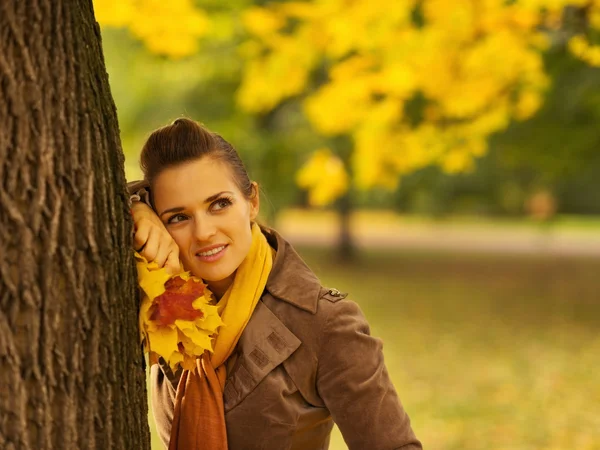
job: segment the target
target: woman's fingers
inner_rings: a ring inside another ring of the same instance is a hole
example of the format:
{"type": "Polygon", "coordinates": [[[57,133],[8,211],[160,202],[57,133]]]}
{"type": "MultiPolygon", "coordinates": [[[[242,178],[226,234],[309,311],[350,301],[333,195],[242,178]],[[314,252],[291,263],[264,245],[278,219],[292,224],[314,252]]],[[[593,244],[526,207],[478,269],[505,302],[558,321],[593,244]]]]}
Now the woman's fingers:
{"type": "Polygon", "coordinates": [[[136,229],[133,240],[134,248],[137,252],[142,252],[144,249],[149,237],[150,228],[141,224],[136,229]]]}
{"type": "Polygon", "coordinates": [[[159,240],[158,247],[155,255],[152,261],[156,263],[160,267],[164,266],[171,251],[171,246],[169,241],[163,240],[159,240]]]}
{"type": "Polygon", "coordinates": [[[160,267],[166,267],[169,273],[175,274],[181,272],[181,265],[179,259],[179,250],[177,245],[160,220],[152,210],[145,205],[136,205],[135,209],[133,209],[135,226],[134,240],[134,249],[149,262],[154,262],[160,267]]]}
{"type": "Polygon", "coordinates": [[[181,267],[179,257],[178,247],[174,241],[168,241],[164,240],[160,241],[158,250],[153,260],[159,267],[166,267],[168,274],[176,274],[181,272],[181,267]]]}
{"type": "Polygon", "coordinates": [[[160,232],[155,228],[151,227],[148,232],[148,236],[143,248],[140,254],[145,257],[148,262],[154,261],[159,251],[160,243],[160,232]]]}
{"type": "Polygon", "coordinates": [[[166,271],[171,275],[179,274],[182,270],[181,265],[179,258],[179,254],[177,245],[175,243],[173,250],[169,254],[166,261],[165,266],[166,271]]]}
{"type": "Polygon", "coordinates": [[[139,252],[147,261],[156,263],[158,267],[167,267],[169,273],[175,274],[180,272],[179,250],[177,245],[168,232],[162,230],[155,226],[150,226],[149,228],[141,227],[136,233],[134,239],[135,245],[139,245],[144,246],[139,252]]]}

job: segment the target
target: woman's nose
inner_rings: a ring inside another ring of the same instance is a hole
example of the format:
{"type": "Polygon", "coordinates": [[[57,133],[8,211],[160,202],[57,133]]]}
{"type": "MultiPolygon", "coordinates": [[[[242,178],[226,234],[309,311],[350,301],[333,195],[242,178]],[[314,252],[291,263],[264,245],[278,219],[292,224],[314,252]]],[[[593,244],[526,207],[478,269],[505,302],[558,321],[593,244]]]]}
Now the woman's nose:
{"type": "Polygon", "coordinates": [[[216,227],[213,221],[208,218],[203,218],[200,220],[196,219],[195,221],[194,238],[199,242],[207,242],[215,235],[216,231],[216,227]]]}

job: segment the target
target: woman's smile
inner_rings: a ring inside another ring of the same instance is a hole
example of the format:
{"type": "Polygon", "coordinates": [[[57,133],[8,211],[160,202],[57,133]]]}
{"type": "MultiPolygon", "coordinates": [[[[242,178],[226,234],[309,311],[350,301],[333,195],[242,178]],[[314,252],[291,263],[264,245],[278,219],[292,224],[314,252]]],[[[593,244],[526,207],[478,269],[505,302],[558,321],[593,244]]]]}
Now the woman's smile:
{"type": "Polygon", "coordinates": [[[225,254],[228,245],[218,244],[217,245],[206,248],[196,253],[196,257],[203,262],[208,262],[208,263],[217,261],[222,258],[225,254]]]}

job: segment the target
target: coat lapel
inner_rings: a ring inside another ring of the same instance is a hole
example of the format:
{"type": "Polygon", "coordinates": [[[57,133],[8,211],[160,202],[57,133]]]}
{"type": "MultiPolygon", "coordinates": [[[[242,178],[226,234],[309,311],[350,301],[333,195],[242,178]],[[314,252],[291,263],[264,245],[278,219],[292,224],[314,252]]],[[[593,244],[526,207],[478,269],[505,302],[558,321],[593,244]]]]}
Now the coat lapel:
{"type": "Polygon", "coordinates": [[[224,390],[224,403],[226,413],[237,405],[264,379],[267,374],[284,361],[301,345],[301,341],[279,320],[263,302],[259,301],[250,320],[240,338],[237,349],[238,358],[232,371],[228,376],[224,390]]]}

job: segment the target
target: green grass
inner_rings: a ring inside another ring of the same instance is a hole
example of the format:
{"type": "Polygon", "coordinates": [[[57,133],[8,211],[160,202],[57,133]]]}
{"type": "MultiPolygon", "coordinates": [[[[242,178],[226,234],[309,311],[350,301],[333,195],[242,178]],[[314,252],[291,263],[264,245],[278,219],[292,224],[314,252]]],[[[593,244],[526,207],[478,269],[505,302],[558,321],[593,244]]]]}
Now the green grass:
{"type": "MultiPolygon", "coordinates": [[[[600,300],[598,285],[599,259],[484,255],[393,252],[368,252],[355,264],[338,264],[326,249],[300,248],[300,252],[326,285],[351,293],[349,297],[358,302],[369,320],[373,334],[382,338],[387,366],[417,434],[427,449],[461,450],[514,449],[600,449],[600,373],[597,368],[600,350],[600,300]]],[[[337,431],[332,440],[331,450],[346,449],[337,431]]]]}
{"type": "MultiPolygon", "coordinates": [[[[305,249],[301,252],[326,285],[348,292],[361,306],[372,326],[372,333],[383,339],[386,363],[418,436],[428,449],[600,449],[600,375],[596,369],[600,346],[600,299],[598,293],[598,271],[600,259],[544,259],[537,257],[411,253],[366,253],[360,263],[340,266],[322,250],[305,249]]],[[[338,434],[331,448],[337,450],[346,448],[338,434]]]]}

